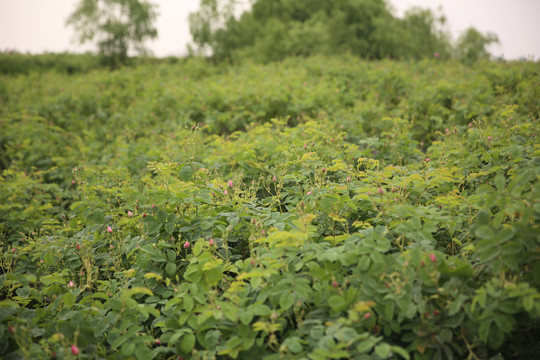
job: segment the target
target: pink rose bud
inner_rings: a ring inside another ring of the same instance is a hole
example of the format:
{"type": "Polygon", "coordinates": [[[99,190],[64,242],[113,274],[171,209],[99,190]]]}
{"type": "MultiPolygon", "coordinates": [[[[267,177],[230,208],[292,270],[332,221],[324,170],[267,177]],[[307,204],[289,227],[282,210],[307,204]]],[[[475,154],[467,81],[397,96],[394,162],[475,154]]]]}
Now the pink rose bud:
{"type": "Polygon", "coordinates": [[[228,194],[227,190],[224,190],[224,195],[227,195],[228,194]]]}
{"type": "Polygon", "coordinates": [[[111,227],[109,226],[107,226],[107,232],[112,233],[113,231],[111,227]]]}
{"type": "Polygon", "coordinates": [[[231,187],[233,187],[233,181],[231,180],[228,181],[228,186],[231,187]]]}
{"type": "Polygon", "coordinates": [[[314,192],[312,191],[308,191],[307,194],[308,195],[312,194],[314,192]]]}
{"type": "Polygon", "coordinates": [[[151,206],[152,209],[156,207],[156,206],[154,202],[151,206]]]}
{"type": "Polygon", "coordinates": [[[252,266],[255,266],[255,262],[252,258],[250,262],[252,266]]]}
{"type": "Polygon", "coordinates": [[[81,249],[80,244],[77,244],[76,247],[77,250],[80,250],[81,249]]]}
{"type": "Polygon", "coordinates": [[[334,280],[332,283],[332,286],[335,288],[339,286],[338,282],[334,280]]]}
{"type": "Polygon", "coordinates": [[[377,191],[378,194],[383,194],[384,192],[384,188],[383,190],[380,186],[377,191]]]}
{"type": "Polygon", "coordinates": [[[129,213],[127,213],[129,217],[132,217],[133,215],[134,214],[130,211],[127,212],[129,213]]]}
{"type": "Polygon", "coordinates": [[[15,253],[16,251],[16,249],[14,248],[12,248],[12,252],[15,253]]]}
{"type": "Polygon", "coordinates": [[[158,345],[162,344],[160,343],[162,342],[158,339],[155,339],[155,343],[158,345]]]}
{"type": "Polygon", "coordinates": [[[429,255],[431,261],[434,263],[436,262],[436,257],[433,253],[429,255]]]}
{"type": "Polygon", "coordinates": [[[428,162],[430,161],[430,158],[426,158],[425,161],[428,162]]]}
{"type": "Polygon", "coordinates": [[[307,149],[308,145],[307,147],[307,144],[304,144],[304,149],[307,149]]]}
{"type": "Polygon", "coordinates": [[[68,284],[68,288],[70,288],[74,286],[73,280],[72,282],[71,280],[68,284]]]}
{"type": "Polygon", "coordinates": [[[324,174],[327,170],[326,167],[323,167],[322,171],[324,174]]]}
{"type": "Polygon", "coordinates": [[[79,349],[76,345],[72,345],[71,347],[71,351],[73,355],[78,355],[79,353],[79,349]]]}
{"type": "Polygon", "coordinates": [[[445,130],[446,133],[449,133],[450,131],[447,127],[445,130]]]}
{"type": "Polygon", "coordinates": [[[76,180],[72,180],[71,183],[74,184],[76,183],[76,180]]]}
{"type": "Polygon", "coordinates": [[[190,244],[187,240],[183,245],[184,248],[187,249],[190,247],[190,244]]]}
{"type": "Polygon", "coordinates": [[[492,139],[491,135],[490,137],[489,135],[487,138],[488,141],[491,141],[492,139]]]}
{"type": "Polygon", "coordinates": [[[221,306],[218,305],[217,308],[219,311],[221,308],[221,306]]]}
{"type": "Polygon", "coordinates": [[[262,233],[264,236],[265,234],[265,230],[263,228],[262,233]]]}
{"type": "Polygon", "coordinates": [[[143,213],[142,217],[145,218],[146,217],[146,213],[143,213]]]}
{"type": "Polygon", "coordinates": [[[275,175],[274,177],[273,175],[272,181],[275,182],[277,180],[275,175]]]}
{"type": "Polygon", "coordinates": [[[469,128],[472,127],[472,123],[468,123],[468,126],[469,128]]]}
{"type": "Polygon", "coordinates": [[[40,263],[44,263],[44,260],[42,259],[40,259],[40,263]]]}
{"type": "Polygon", "coordinates": [[[367,313],[364,315],[364,319],[366,319],[366,320],[370,318],[371,317],[371,313],[367,313]]]}
{"type": "Polygon", "coordinates": [[[434,310],[433,314],[436,316],[440,314],[441,313],[437,310],[434,310]]]}
{"type": "Polygon", "coordinates": [[[209,240],[209,244],[210,246],[214,246],[215,243],[213,239],[211,237],[209,240]]]}

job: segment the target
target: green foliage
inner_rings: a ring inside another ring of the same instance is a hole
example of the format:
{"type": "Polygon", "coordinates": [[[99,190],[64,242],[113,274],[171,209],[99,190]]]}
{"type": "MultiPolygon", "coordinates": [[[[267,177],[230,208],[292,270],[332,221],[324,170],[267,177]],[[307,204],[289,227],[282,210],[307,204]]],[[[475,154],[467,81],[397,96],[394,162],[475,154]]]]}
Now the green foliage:
{"type": "MultiPolygon", "coordinates": [[[[445,30],[445,17],[426,9],[412,8],[401,18],[394,17],[384,0],[334,0],[330,1],[262,0],[253,1],[251,10],[245,12],[240,16],[235,16],[233,0],[202,0],[199,11],[191,14],[189,20],[194,44],[189,48],[193,54],[212,55],[213,59],[220,61],[227,59],[237,61],[248,59],[263,62],[281,60],[289,56],[308,56],[316,54],[344,54],[348,53],[368,59],[392,58],[397,59],[419,59],[435,57],[450,58],[453,52],[450,36],[445,30]]],[[[458,48],[460,57],[485,58],[485,45],[493,41],[491,34],[485,37],[472,28],[460,41],[458,48]],[[473,39],[472,30],[478,36],[473,39]]]]}
{"type": "Polygon", "coordinates": [[[458,40],[457,48],[456,50],[458,59],[459,59],[467,63],[473,63],[481,59],[489,59],[490,55],[486,48],[488,45],[500,43],[496,34],[492,33],[483,34],[473,28],[469,28],[462,34],[458,40]]]}
{"type": "Polygon", "coordinates": [[[96,39],[100,54],[106,58],[112,69],[127,62],[129,52],[133,51],[139,54],[144,54],[148,52],[143,43],[148,39],[157,38],[157,31],[153,24],[157,16],[154,5],[145,0],[81,0],[77,7],[67,20],[66,24],[74,27],[82,44],[96,39]]]}
{"type": "Polygon", "coordinates": [[[470,67],[457,62],[366,62],[353,58],[312,57],[269,64],[213,65],[198,59],[65,76],[56,72],[0,77],[0,150],[2,169],[0,181],[0,338],[1,358],[69,358],[75,344],[81,358],[290,359],[397,359],[532,358],[538,351],[540,308],[539,196],[539,67],[528,63],[483,63],[470,67]]]}

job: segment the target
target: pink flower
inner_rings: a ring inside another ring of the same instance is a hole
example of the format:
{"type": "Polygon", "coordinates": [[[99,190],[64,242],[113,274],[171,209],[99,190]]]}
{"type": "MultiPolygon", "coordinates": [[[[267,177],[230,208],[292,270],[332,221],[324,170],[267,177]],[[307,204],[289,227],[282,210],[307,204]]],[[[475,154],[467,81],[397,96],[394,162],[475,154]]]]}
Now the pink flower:
{"type": "Polygon", "coordinates": [[[73,355],[78,355],[79,353],[79,349],[76,345],[72,345],[71,347],[71,351],[73,355]]]}
{"type": "Polygon", "coordinates": [[[76,183],[76,180],[72,180],[71,183],[74,184],[76,183]]]}
{"type": "Polygon", "coordinates": [[[14,248],[12,248],[12,252],[15,253],[16,251],[16,249],[14,248]]]}
{"type": "Polygon", "coordinates": [[[433,314],[436,316],[440,314],[441,313],[437,310],[434,310],[433,314]]]}
{"type": "Polygon", "coordinates": [[[262,233],[264,236],[265,234],[265,230],[263,228],[262,233]]]}
{"type": "Polygon", "coordinates": [[[233,181],[231,180],[228,181],[228,186],[231,187],[233,187],[233,181]]]}
{"type": "Polygon", "coordinates": [[[272,180],[274,183],[277,179],[276,176],[273,176],[272,180]]]}
{"type": "Polygon", "coordinates": [[[156,206],[154,202],[151,206],[152,209],[156,207],[156,206]]]}
{"type": "Polygon", "coordinates": [[[74,286],[73,280],[72,282],[71,280],[68,284],[68,288],[70,288],[74,286]]]}
{"type": "Polygon", "coordinates": [[[437,52],[435,52],[434,55],[435,58],[439,58],[440,54],[437,52]]]}
{"type": "Polygon", "coordinates": [[[384,191],[380,186],[377,191],[378,194],[383,194],[384,192],[384,191]]]}
{"type": "Polygon", "coordinates": [[[214,240],[211,238],[209,240],[209,244],[210,246],[214,246],[215,244],[214,240]]]}
{"type": "Polygon", "coordinates": [[[217,308],[219,311],[221,308],[221,306],[218,305],[217,308]]]}
{"type": "Polygon", "coordinates": [[[155,339],[155,343],[158,345],[162,344],[160,343],[162,342],[158,339],[155,339]]]}
{"type": "Polygon", "coordinates": [[[339,286],[338,282],[334,280],[332,283],[332,286],[335,288],[339,286]]]}
{"type": "Polygon", "coordinates": [[[433,253],[429,255],[431,261],[434,263],[436,262],[436,257],[433,253]]]}
{"type": "Polygon", "coordinates": [[[430,158],[426,158],[425,161],[428,162],[430,161],[430,158]]]}
{"type": "Polygon", "coordinates": [[[370,318],[371,317],[371,313],[367,312],[369,313],[367,313],[364,315],[364,319],[366,319],[366,320],[370,318]]]}
{"type": "Polygon", "coordinates": [[[252,258],[250,262],[252,266],[255,266],[255,262],[252,258]]]}
{"type": "Polygon", "coordinates": [[[81,249],[80,244],[77,244],[76,247],[77,250],[80,250],[81,249]]]}
{"type": "Polygon", "coordinates": [[[228,194],[227,190],[224,190],[224,195],[227,195],[228,194]]]}
{"type": "Polygon", "coordinates": [[[130,211],[127,212],[129,213],[127,213],[129,217],[132,217],[133,215],[134,214],[130,211]]]}
{"type": "Polygon", "coordinates": [[[469,123],[468,126],[469,128],[472,127],[472,123],[469,123]]]}
{"type": "Polygon", "coordinates": [[[308,195],[312,194],[314,192],[312,191],[308,191],[307,194],[308,195]]]}
{"type": "Polygon", "coordinates": [[[447,127],[445,130],[446,133],[449,133],[450,131],[447,127]]]}
{"type": "Polygon", "coordinates": [[[492,139],[491,135],[490,137],[489,135],[487,138],[488,141],[491,141],[492,139]]]}
{"type": "Polygon", "coordinates": [[[107,231],[108,233],[112,233],[113,231],[111,227],[109,226],[107,226],[107,231]]]}
{"type": "Polygon", "coordinates": [[[183,245],[184,248],[187,249],[190,247],[190,243],[186,240],[186,241],[183,245]]]}

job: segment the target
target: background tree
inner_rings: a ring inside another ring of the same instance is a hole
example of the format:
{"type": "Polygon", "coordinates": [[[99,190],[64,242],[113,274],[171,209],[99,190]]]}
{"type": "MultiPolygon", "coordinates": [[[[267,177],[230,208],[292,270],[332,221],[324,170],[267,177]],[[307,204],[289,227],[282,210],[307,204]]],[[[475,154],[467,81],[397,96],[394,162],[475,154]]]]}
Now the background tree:
{"type": "Polygon", "coordinates": [[[499,40],[496,34],[492,33],[483,34],[471,27],[462,34],[458,40],[456,51],[457,58],[466,63],[473,63],[482,59],[489,59],[490,54],[486,49],[488,45],[499,43],[499,40]]]}
{"type": "Polygon", "coordinates": [[[157,17],[156,6],[145,0],[81,0],[74,11],[67,20],[66,24],[74,27],[78,35],[78,40],[82,43],[90,42],[96,40],[99,52],[106,60],[113,69],[127,62],[129,53],[134,52],[138,54],[149,54],[149,50],[143,44],[148,39],[157,38],[157,31],[154,24],[157,17]]]}
{"type": "MultiPolygon", "coordinates": [[[[251,10],[245,12],[240,16],[234,17],[234,8],[235,0],[201,0],[201,6],[199,11],[190,15],[190,26],[194,43],[189,50],[193,54],[211,55],[217,61],[228,59],[235,61],[248,58],[262,62],[279,60],[289,56],[309,56],[315,54],[330,54],[349,53],[368,59],[379,59],[387,57],[398,59],[412,59],[431,58],[436,54],[441,57],[448,58],[455,52],[446,26],[445,17],[428,9],[414,8],[406,12],[403,18],[395,17],[385,0],[252,0],[251,10]]],[[[494,40],[490,35],[484,36],[476,31],[466,35],[459,43],[460,56],[467,59],[486,57],[485,46],[494,40]]]]}

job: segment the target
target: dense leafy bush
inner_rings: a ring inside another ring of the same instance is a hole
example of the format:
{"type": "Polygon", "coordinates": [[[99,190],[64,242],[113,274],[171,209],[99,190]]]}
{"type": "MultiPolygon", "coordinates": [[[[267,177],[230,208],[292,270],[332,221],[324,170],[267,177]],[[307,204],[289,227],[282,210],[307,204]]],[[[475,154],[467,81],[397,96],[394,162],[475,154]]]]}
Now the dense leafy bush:
{"type": "Polygon", "coordinates": [[[56,73],[1,78],[0,139],[2,166],[0,211],[2,244],[0,286],[0,353],[4,358],[180,358],[299,359],[454,359],[523,358],[538,353],[540,331],[539,162],[538,129],[540,72],[536,63],[487,63],[471,68],[432,60],[418,63],[364,62],[351,58],[316,57],[305,60],[292,59],[270,65],[216,66],[197,60],[65,77],[56,73]]]}

